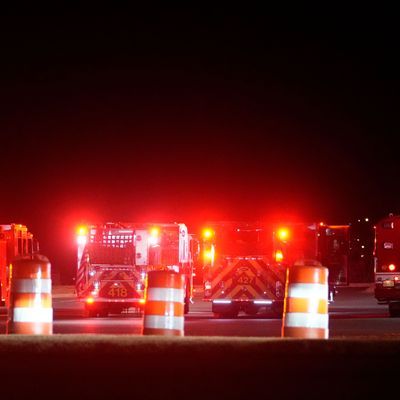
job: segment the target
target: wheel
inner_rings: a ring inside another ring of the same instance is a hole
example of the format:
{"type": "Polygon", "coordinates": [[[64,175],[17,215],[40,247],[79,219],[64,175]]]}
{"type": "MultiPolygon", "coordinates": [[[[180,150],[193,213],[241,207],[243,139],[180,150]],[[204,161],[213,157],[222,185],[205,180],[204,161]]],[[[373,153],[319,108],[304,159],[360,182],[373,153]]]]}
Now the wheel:
{"type": "Polygon", "coordinates": [[[109,310],[106,308],[101,308],[98,312],[98,316],[102,318],[108,317],[109,313],[109,310]]]}
{"type": "Polygon", "coordinates": [[[214,312],[213,314],[214,318],[221,319],[232,319],[237,318],[238,314],[238,311],[231,311],[229,312],[214,312]]]}
{"type": "Polygon", "coordinates": [[[250,305],[246,307],[244,311],[247,315],[254,316],[258,313],[259,310],[258,307],[257,307],[253,305],[250,305]]]}
{"type": "Polygon", "coordinates": [[[85,308],[84,317],[88,318],[92,318],[97,316],[97,310],[89,308],[85,308]]]}
{"type": "Polygon", "coordinates": [[[273,313],[276,318],[282,318],[283,316],[283,302],[274,302],[271,309],[273,313]]]}

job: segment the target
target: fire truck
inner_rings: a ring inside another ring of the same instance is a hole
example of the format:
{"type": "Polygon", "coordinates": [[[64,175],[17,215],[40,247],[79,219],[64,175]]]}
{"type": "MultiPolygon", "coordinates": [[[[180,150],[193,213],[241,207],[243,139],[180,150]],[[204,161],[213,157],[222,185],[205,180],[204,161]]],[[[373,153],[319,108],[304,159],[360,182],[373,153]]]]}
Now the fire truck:
{"type": "Polygon", "coordinates": [[[171,270],[186,275],[185,313],[189,312],[189,305],[192,300],[193,274],[193,265],[191,251],[191,237],[188,233],[186,225],[181,223],[161,224],[145,223],[107,223],[79,227],[77,239],[77,259],[76,292],[78,297],[85,305],[86,317],[98,316],[104,317],[111,313],[120,313],[133,308],[142,312],[145,301],[144,294],[147,272],[153,270],[171,270]]]}
{"type": "Polygon", "coordinates": [[[241,310],[250,315],[256,314],[263,308],[273,311],[276,315],[281,315],[284,297],[286,271],[298,260],[318,261],[329,269],[329,301],[333,302],[338,286],[347,284],[349,240],[349,225],[331,225],[312,223],[267,224],[223,222],[209,224],[202,234],[203,279],[204,283],[204,301],[212,301],[212,310],[216,316],[236,317],[241,310]]]}
{"type": "Polygon", "coordinates": [[[297,260],[314,260],[318,261],[329,270],[329,276],[328,280],[329,288],[329,301],[332,303],[339,287],[348,285],[348,278],[350,247],[351,228],[350,225],[329,225],[321,222],[319,223],[291,223],[284,225],[280,225],[274,228],[274,252],[277,259],[282,258],[282,262],[289,268],[297,260]]]}
{"type": "Polygon", "coordinates": [[[0,285],[0,304],[4,306],[8,306],[9,296],[9,267],[14,258],[21,256],[31,255],[38,250],[38,243],[25,225],[12,223],[13,224],[6,224],[0,225],[0,276],[1,280],[0,285]]]}
{"type": "Polygon", "coordinates": [[[400,215],[390,215],[378,221],[375,226],[374,270],[375,280],[375,288],[374,292],[376,300],[380,304],[388,304],[389,312],[390,316],[395,317],[400,317],[400,215]]]}
{"type": "Polygon", "coordinates": [[[212,302],[212,311],[216,317],[236,317],[241,310],[250,315],[256,315],[260,309],[264,308],[280,314],[283,306],[286,270],[286,266],[281,262],[282,258],[278,254],[278,262],[274,255],[272,229],[263,225],[256,223],[226,222],[209,223],[202,233],[201,249],[203,261],[204,300],[212,302]]]}

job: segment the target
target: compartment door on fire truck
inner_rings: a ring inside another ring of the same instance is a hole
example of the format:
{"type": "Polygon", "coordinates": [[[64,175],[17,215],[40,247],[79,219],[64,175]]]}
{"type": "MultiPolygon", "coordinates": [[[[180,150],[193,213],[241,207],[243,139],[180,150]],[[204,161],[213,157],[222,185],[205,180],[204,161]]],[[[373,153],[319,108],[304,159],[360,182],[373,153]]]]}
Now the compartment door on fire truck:
{"type": "Polygon", "coordinates": [[[148,232],[145,230],[136,230],[135,235],[135,265],[140,266],[144,266],[148,265],[148,232]]]}

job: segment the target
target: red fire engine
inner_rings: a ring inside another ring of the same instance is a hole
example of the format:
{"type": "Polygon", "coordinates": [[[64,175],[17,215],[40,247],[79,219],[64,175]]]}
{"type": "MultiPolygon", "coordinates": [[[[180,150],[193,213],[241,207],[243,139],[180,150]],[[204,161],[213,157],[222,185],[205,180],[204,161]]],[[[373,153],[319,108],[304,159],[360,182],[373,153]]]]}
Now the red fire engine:
{"type": "Polygon", "coordinates": [[[272,229],[260,224],[253,223],[219,222],[210,224],[207,228],[203,230],[202,239],[203,272],[204,286],[204,301],[212,301],[212,311],[217,316],[236,317],[241,310],[250,315],[254,315],[262,308],[272,309],[275,313],[280,313],[283,306],[286,268],[280,261],[276,263],[274,256],[272,229]]]}
{"type": "Polygon", "coordinates": [[[248,314],[255,314],[262,308],[267,308],[280,315],[283,306],[286,271],[297,260],[317,260],[329,269],[329,297],[332,302],[338,286],[347,284],[348,253],[348,225],[336,225],[293,223],[282,225],[221,222],[210,224],[203,232],[202,248],[204,292],[204,301],[212,301],[212,310],[216,315],[236,317],[241,309],[248,314]]]}
{"type": "Polygon", "coordinates": [[[78,248],[77,261],[76,290],[78,298],[85,303],[86,316],[106,316],[110,313],[120,313],[131,308],[142,309],[145,302],[144,295],[147,271],[157,269],[169,269],[186,275],[185,313],[189,312],[189,304],[192,298],[192,276],[193,266],[190,249],[191,238],[185,225],[176,223],[167,224],[106,223],[79,228],[77,240],[78,248]]]}
{"type": "Polygon", "coordinates": [[[301,259],[306,260],[316,260],[329,269],[329,300],[332,302],[339,286],[344,286],[348,284],[348,280],[350,231],[350,225],[329,225],[322,223],[290,223],[283,226],[275,227],[274,232],[274,247],[275,257],[278,262],[281,257],[283,263],[289,267],[297,260],[301,259]]]}
{"type": "Polygon", "coordinates": [[[10,264],[15,257],[22,256],[31,255],[36,251],[38,251],[38,242],[34,241],[32,233],[30,233],[25,225],[17,224],[5,224],[0,226],[0,276],[1,280],[0,291],[0,304],[8,306],[9,286],[9,268],[10,264]]]}
{"type": "Polygon", "coordinates": [[[375,279],[375,297],[380,304],[388,304],[389,312],[392,317],[400,317],[400,215],[391,215],[382,219],[376,223],[375,228],[374,269],[375,279]]]}

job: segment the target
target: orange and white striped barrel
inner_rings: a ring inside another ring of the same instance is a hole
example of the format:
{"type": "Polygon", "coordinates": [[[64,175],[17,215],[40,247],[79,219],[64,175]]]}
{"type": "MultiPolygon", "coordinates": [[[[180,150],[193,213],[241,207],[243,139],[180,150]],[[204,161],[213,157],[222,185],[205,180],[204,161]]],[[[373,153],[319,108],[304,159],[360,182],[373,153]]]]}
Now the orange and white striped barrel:
{"type": "Polygon", "coordinates": [[[53,326],[52,291],[51,270],[51,265],[48,259],[41,255],[34,255],[16,259],[11,265],[10,278],[10,305],[8,314],[7,329],[7,333],[14,334],[41,334],[45,335],[52,334],[53,326]]]}
{"type": "Polygon", "coordinates": [[[327,339],[329,335],[328,293],[328,269],[322,266],[319,262],[311,260],[312,261],[298,261],[293,266],[288,268],[287,273],[285,296],[283,320],[282,321],[282,337],[327,339]]]}
{"type": "Polygon", "coordinates": [[[146,301],[143,320],[143,335],[184,336],[184,319],[185,275],[169,271],[150,271],[147,278],[146,297],[146,301]]]}

